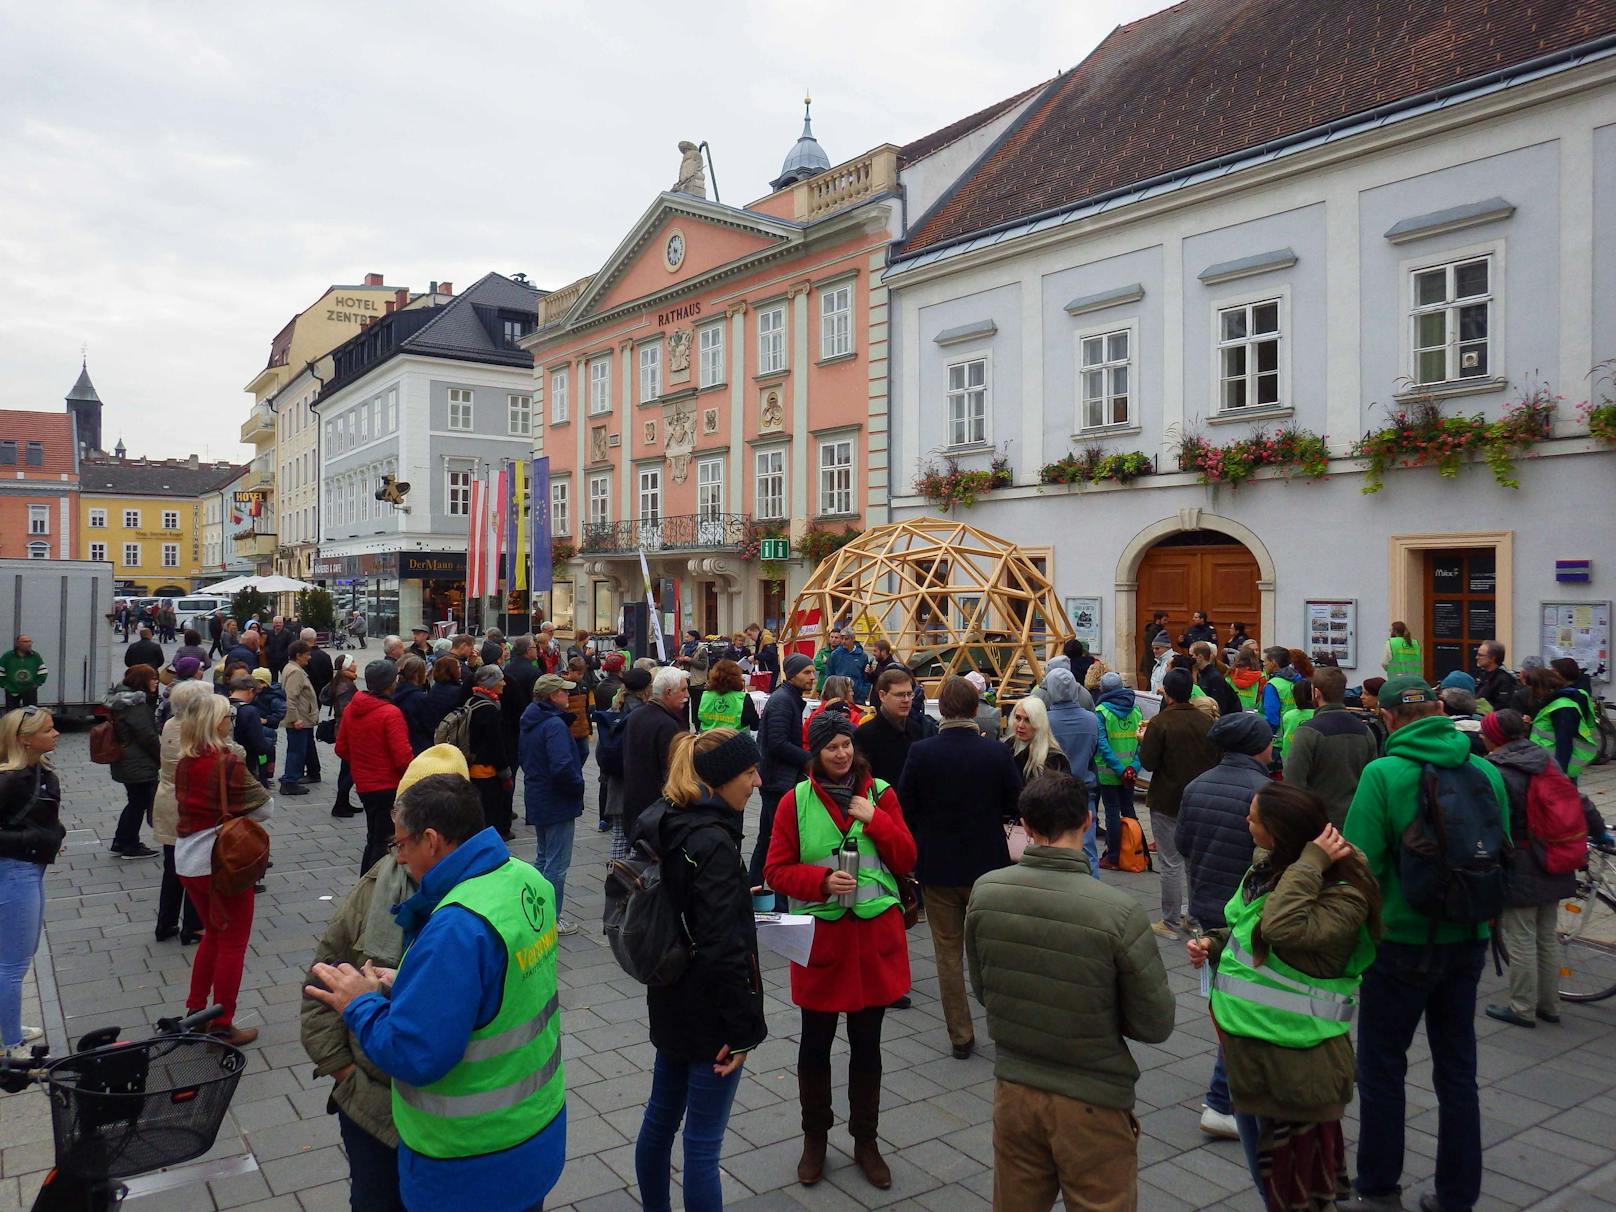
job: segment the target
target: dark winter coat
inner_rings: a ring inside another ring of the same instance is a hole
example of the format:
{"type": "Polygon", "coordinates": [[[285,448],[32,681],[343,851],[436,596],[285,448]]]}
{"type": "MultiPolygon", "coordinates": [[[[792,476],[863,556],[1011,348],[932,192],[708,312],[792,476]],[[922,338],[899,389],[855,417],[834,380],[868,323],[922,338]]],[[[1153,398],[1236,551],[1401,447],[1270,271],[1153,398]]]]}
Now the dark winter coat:
{"type": "Polygon", "coordinates": [[[258,652],[242,643],[237,642],[225,655],[225,665],[227,666],[233,662],[239,662],[245,665],[249,672],[259,667],[262,663],[258,652]]]}
{"type": "Polygon", "coordinates": [[[1083,780],[1091,790],[1098,784],[1094,763],[1100,736],[1099,718],[1092,709],[1084,707],[1077,697],[1078,686],[1075,675],[1068,670],[1056,670],[1046,676],[1044,688],[1049,695],[1047,712],[1050,729],[1066,758],[1072,773],[1083,780]]]}
{"type": "Polygon", "coordinates": [[[802,728],[804,709],[804,693],[787,683],[782,683],[768,698],[760,720],[758,744],[762,757],[759,767],[759,776],[764,788],[781,789],[792,786],[804,776],[809,762],[809,755],[803,744],[802,728]]]}
{"type": "Polygon", "coordinates": [[[916,743],[910,748],[896,794],[918,849],[917,877],[922,884],[968,888],[984,873],[1010,865],[1004,830],[1005,821],[1015,818],[1022,780],[1007,746],[982,736],[967,722],[946,723],[938,735],[916,743]]]}
{"type": "Polygon", "coordinates": [[[1525,737],[1495,749],[1486,757],[1502,774],[1509,801],[1510,833],[1515,848],[1508,875],[1507,902],[1511,907],[1527,907],[1552,904],[1575,894],[1576,873],[1552,874],[1544,870],[1531,839],[1527,819],[1527,798],[1530,779],[1553,764],[1554,760],[1549,751],[1525,737]]]}
{"type": "Polygon", "coordinates": [[[1186,650],[1193,644],[1197,642],[1204,642],[1216,645],[1216,637],[1215,628],[1209,623],[1204,622],[1199,624],[1193,624],[1179,637],[1178,646],[1186,650]]]}
{"type": "Polygon", "coordinates": [[[1313,792],[1325,801],[1331,823],[1339,829],[1344,822],[1364,768],[1379,756],[1379,744],[1367,725],[1342,705],[1327,703],[1294,730],[1284,754],[1284,780],[1313,792]]]}
{"type": "Polygon", "coordinates": [[[1190,781],[1217,765],[1223,756],[1222,751],[1206,739],[1213,721],[1202,711],[1186,703],[1168,703],[1150,722],[1140,743],[1139,760],[1151,774],[1146,803],[1152,812],[1173,816],[1178,814],[1183,791],[1190,781]]]}
{"type": "Polygon", "coordinates": [[[678,907],[692,941],[691,961],[683,976],[672,985],[647,988],[651,1043],[660,1051],[689,1064],[715,1060],[726,1045],[732,1053],[756,1047],[768,1036],[747,867],[740,854],[742,816],[717,797],[706,797],[684,808],[661,805],[641,815],[631,842],[643,836],[659,854],[676,858],[662,865],[667,892],[678,907]]]}
{"type": "Polygon", "coordinates": [[[432,709],[426,688],[401,678],[395,685],[391,700],[404,716],[410,745],[413,752],[418,755],[434,743],[433,735],[435,726],[431,718],[432,709]]]}
{"type": "Polygon", "coordinates": [[[1251,755],[1226,752],[1219,764],[1189,782],[1182,794],[1175,837],[1188,872],[1190,915],[1205,929],[1225,927],[1224,909],[1252,861],[1254,843],[1246,823],[1252,797],[1269,780],[1266,766],[1251,755]]]}
{"type": "Polygon", "coordinates": [[[1218,705],[1220,715],[1233,713],[1244,710],[1234,689],[1216,665],[1209,663],[1195,674],[1196,683],[1203,693],[1214,700],[1218,705]]]}
{"type": "Polygon", "coordinates": [[[514,657],[503,666],[504,684],[501,696],[504,729],[507,737],[508,748],[514,750],[520,731],[521,720],[528,706],[533,700],[533,687],[543,672],[537,662],[514,657]]]}
{"type": "Polygon", "coordinates": [[[630,714],[623,727],[623,807],[622,830],[626,834],[640,813],[660,798],[667,773],[669,748],[673,739],[679,732],[688,730],[686,713],[682,710],[676,714],[652,700],[630,714]]]}
{"type": "Polygon", "coordinates": [[[1478,700],[1484,700],[1495,710],[1513,706],[1520,684],[1515,674],[1500,666],[1490,671],[1476,673],[1476,696],[1478,700]]]}
{"type": "Polygon", "coordinates": [[[854,739],[855,750],[864,756],[870,766],[872,775],[894,786],[901,780],[907,756],[914,744],[925,738],[925,733],[920,721],[912,714],[906,716],[902,727],[895,726],[878,710],[855,730],[854,739]]]}
{"type": "Polygon", "coordinates": [[[467,696],[461,684],[457,682],[434,683],[427,689],[427,722],[429,726],[429,736],[435,735],[437,727],[448,714],[465,703],[467,696]]]}
{"type": "Polygon", "coordinates": [[[297,637],[291,629],[283,627],[279,632],[272,630],[265,635],[264,650],[267,664],[273,669],[278,670],[285,665],[288,659],[288,649],[297,637]]]}
{"type": "Polygon", "coordinates": [[[277,682],[260,688],[254,699],[254,705],[258,711],[264,726],[271,733],[270,744],[274,745],[273,731],[279,727],[286,714],[286,700],[284,690],[277,682]]]}
{"type": "Polygon", "coordinates": [[[146,664],[154,670],[160,669],[166,662],[162,648],[156,641],[141,639],[134,642],[127,647],[124,656],[124,663],[126,669],[138,664],[146,664]]]}
{"type": "Polygon", "coordinates": [[[264,726],[262,717],[255,703],[234,700],[236,709],[236,714],[231,738],[242,748],[249,771],[256,776],[261,773],[261,767],[274,753],[274,734],[264,726]]]}
{"type": "Polygon", "coordinates": [[[515,739],[507,737],[502,711],[502,701],[480,691],[475,691],[468,703],[471,713],[467,727],[468,764],[472,778],[511,778],[515,760],[515,739]]]}
{"type": "Polygon", "coordinates": [[[580,749],[571,735],[572,714],[547,701],[531,702],[524,715],[519,743],[519,758],[524,777],[525,820],[536,827],[560,824],[582,815],[585,788],[580,749]]]}
{"type": "Polygon", "coordinates": [[[334,667],[332,659],[327,651],[316,646],[311,652],[305,670],[317,696],[321,693],[334,677],[334,667]]]}
{"type": "Polygon", "coordinates": [[[42,765],[0,772],[0,858],[40,864],[52,864],[60,851],[66,831],[60,820],[60,786],[56,773],[42,765]]]}
{"type": "MultiPolygon", "coordinates": [[[[1024,788],[1028,780],[1027,765],[1032,751],[1030,747],[1024,747],[1017,752],[1015,737],[1005,739],[1002,743],[1010,752],[1019,778],[1024,788]]],[[[1052,747],[1046,757],[1041,773],[1046,774],[1063,773],[1068,774],[1072,773],[1070,764],[1065,754],[1052,747]]]]}
{"type": "Polygon", "coordinates": [[[125,689],[113,694],[107,704],[117,739],[124,747],[123,756],[109,768],[113,781],[124,784],[156,783],[160,776],[160,736],[155,717],[155,702],[146,692],[125,689]]]}

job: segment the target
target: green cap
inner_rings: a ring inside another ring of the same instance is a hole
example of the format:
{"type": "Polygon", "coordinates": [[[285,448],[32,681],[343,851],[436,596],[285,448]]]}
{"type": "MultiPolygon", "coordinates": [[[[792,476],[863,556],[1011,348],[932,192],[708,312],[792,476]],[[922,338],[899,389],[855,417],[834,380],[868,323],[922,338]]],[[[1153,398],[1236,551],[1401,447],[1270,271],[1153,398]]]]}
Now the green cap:
{"type": "Polygon", "coordinates": [[[1436,693],[1422,677],[1411,675],[1404,675],[1388,679],[1381,688],[1376,700],[1383,709],[1402,705],[1438,702],[1436,693]]]}
{"type": "Polygon", "coordinates": [[[555,674],[546,674],[537,679],[534,685],[533,693],[536,698],[546,698],[550,695],[559,692],[573,693],[578,689],[575,684],[555,674]]]}

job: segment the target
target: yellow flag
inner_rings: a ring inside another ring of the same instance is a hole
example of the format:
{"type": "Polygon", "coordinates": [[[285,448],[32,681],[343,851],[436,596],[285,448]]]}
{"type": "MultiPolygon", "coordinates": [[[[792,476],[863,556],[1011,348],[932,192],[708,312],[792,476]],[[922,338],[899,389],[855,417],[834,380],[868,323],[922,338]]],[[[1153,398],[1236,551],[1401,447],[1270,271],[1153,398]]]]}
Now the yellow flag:
{"type": "Polygon", "coordinates": [[[528,465],[526,460],[516,460],[513,465],[513,500],[516,504],[517,518],[514,553],[514,572],[512,588],[518,590],[527,590],[529,582],[530,510],[528,465]]]}

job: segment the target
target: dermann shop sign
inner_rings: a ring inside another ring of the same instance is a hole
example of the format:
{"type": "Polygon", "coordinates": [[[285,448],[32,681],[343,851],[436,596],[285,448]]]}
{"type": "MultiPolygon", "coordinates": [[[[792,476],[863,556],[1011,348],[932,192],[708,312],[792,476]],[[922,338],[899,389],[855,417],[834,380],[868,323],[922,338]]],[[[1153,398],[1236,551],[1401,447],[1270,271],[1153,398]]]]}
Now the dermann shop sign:
{"type": "Polygon", "coordinates": [[[466,554],[462,552],[386,552],[349,556],[316,557],[312,562],[311,575],[317,577],[339,578],[392,577],[427,580],[464,578],[466,571],[466,554]]]}

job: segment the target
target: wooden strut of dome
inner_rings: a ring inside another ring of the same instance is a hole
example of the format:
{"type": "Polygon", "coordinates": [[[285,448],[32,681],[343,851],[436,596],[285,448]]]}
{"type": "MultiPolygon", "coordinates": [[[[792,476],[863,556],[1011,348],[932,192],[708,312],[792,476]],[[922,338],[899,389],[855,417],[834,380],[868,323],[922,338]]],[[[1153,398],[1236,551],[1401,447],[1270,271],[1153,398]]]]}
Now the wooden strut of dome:
{"type": "Polygon", "coordinates": [[[1016,544],[963,522],[928,516],[871,528],[821,562],[796,598],[781,637],[782,644],[811,640],[818,646],[831,625],[851,626],[862,645],[884,637],[933,698],[946,676],[980,670],[1001,704],[1024,696],[1043,680],[1045,661],[1075,634],[1049,579],[1016,544]]]}

